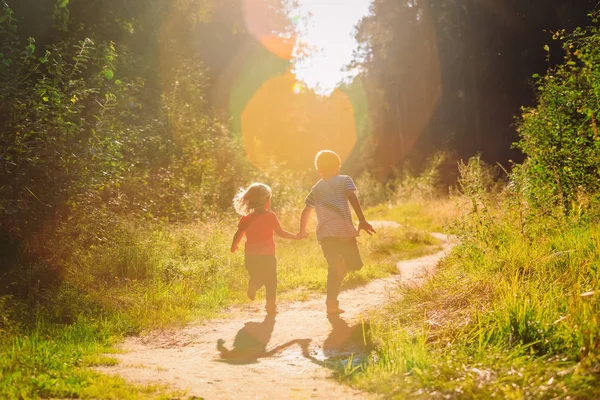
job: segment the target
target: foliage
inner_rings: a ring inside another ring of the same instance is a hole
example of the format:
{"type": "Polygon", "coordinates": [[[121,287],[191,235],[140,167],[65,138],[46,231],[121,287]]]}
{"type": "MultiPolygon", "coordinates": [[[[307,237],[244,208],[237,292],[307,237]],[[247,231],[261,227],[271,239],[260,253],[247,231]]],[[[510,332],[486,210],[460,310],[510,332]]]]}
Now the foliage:
{"type": "MultiPolygon", "coordinates": [[[[162,78],[136,66],[143,63],[132,42],[116,43],[109,40],[110,32],[106,32],[109,16],[102,14],[102,26],[79,24],[75,17],[86,19],[77,6],[71,14],[67,2],[59,2],[56,9],[58,32],[43,48],[38,48],[33,37],[22,43],[15,12],[2,1],[0,12],[0,231],[2,239],[0,255],[4,269],[13,269],[0,276],[3,291],[22,292],[31,280],[39,279],[46,285],[54,282],[47,271],[49,266],[59,275],[63,274],[71,253],[107,242],[127,217],[162,222],[188,221],[209,216],[228,207],[237,186],[250,175],[240,146],[207,103],[208,81],[205,63],[194,53],[173,45],[164,55],[171,62],[161,68],[162,78]],[[38,278],[22,279],[32,274],[38,278]]],[[[189,25],[181,24],[173,35],[185,35],[198,22],[186,20],[189,25]]],[[[117,28],[148,31],[148,26],[132,26],[122,20],[117,28]]],[[[154,11],[165,13],[164,6],[154,11]]]]}
{"type": "Polygon", "coordinates": [[[437,273],[420,287],[409,286],[400,289],[400,298],[374,319],[371,332],[378,346],[362,366],[345,375],[345,379],[359,387],[392,397],[429,398],[553,398],[557,397],[594,398],[600,393],[597,373],[600,357],[600,324],[596,316],[599,311],[600,276],[597,269],[600,256],[600,232],[597,225],[581,215],[574,214],[558,222],[553,216],[527,218],[527,210],[517,206],[512,188],[498,196],[499,201],[489,202],[485,175],[477,158],[461,167],[461,187],[467,197],[460,202],[463,212],[461,220],[451,226],[461,239],[456,250],[440,264],[437,273]]]}
{"type": "MultiPolygon", "coordinates": [[[[115,360],[100,356],[111,351],[111,347],[125,335],[138,334],[151,329],[174,328],[191,320],[212,317],[226,305],[246,303],[247,276],[241,254],[229,255],[231,235],[235,230],[235,217],[227,216],[225,220],[181,225],[169,224],[159,229],[154,222],[134,220],[109,233],[110,240],[88,246],[84,244],[87,234],[60,237],[64,242],[50,244],[59,248],[71,240],[77,251],[66,259],[67,280],[53,290],[42,290],[18,297],[0,296],[0,397],[51,397],[106,398],[165,397],[169,395],[163,388],[131,386],[116,378],[106,377],[90,371],[90,366],[114,364],[115,360]]],[[[347,281],[347,286],[359,285],[395,273],[394,261],[427,254],[438,249],[438,244],[421,228],[382,229],[376,238],[369,237],[361,238],[361,248],[367,264],[360,272],[352,274],[347,281]]],[[[321,295],[325,292],[327,269],[325,260],[316,241],[282,241],[278,243],[279,297],[281,301],[303,299],[317,293],[321,295]]],[[[407,212],[413,219],[420,217],[421,210],[412,206],[407,212]]],[[[289,215],[282,213],[282,220],[297,220],[298,214],[289,215]]],[[[258,302],[264,301],[264,294],[259,291],[258,302]]]]}
{"type": "Polygon", "coordinates": [[[595,14],[595,25],[585,29],[577,29],[573,33],[557,32],[554,36],[556,40],[561,40],[566,55],[563,63],[552,69],[545,76],[537,78],[538,96],[538,105],[533,108],[524,108],[519,127],[520,141],[516,144],[528,157],[522,171],[527,179],[525,194],[533,206],[548,211],[558,204],[567,213],[574,211],[586,198],[596,196],[600,189],[600,137],[598,125],[598,119],[600,115],[600,32],[597,19],[600,14],[595,14]]]}
{"type": "Polygon", "coordinates": [[[387,179],[384,183],[367,170],[360,175],[356,182],[362,204],[368,207],[372,207],[382,204],[391,204],[396,205],[406,203],[416,203],[445,197],[449,194],[443,182],[448,162],[452,159],[450,154],[443,152],[437,152],[425,160],[420,166],[416,167],[408,160],[404,162],[401,168],[395,171],[393,178],[387,179]]]}
{"type": "Polygon", "coordinates": [[[124,150],[131,139],[122,122],[132,114],[119,99],[125,95],[126,85],[112,80],[116,54],[113,45],[109,43],[96,46],[92,40],[84,39],[77,42],[60,42],[48,47],[42,57],[35,57],[35,40],[30,38],[26,46],[21,46],[16,33],[16,20],[11,10],[3,2],[1,12],[0,39],[2,43],[0,70],[0,97],[1,145],[0,168],[3,172],[1,178],[0,223],[3,230],[14,236],[23,237],[34,232],[61,206],[65,206],[85,189],[96,187],[106,181],[118,179],[129,167],[122,162],[124,150]]]}
{"type": "Polygon", "coordinates": [[[505,162],[509,159],[519,162],[524,158],[520,152],[508,149],[517,136],[511,123],[519,105],[533,103],[529,80],[533,73],[545,67],[543,46],[549,38],[548,29],[569,24],[569,30],[588,22],[586,14],[599,3],[595,0],[579,0],[566,6],[564,0],[544,0],[489,2],[477,0],[417,0],[411,1],[373,0],[370,14],[358,25],[356,37],[361,45],[354,62],[362,71],[361,79],[367,90],[370,109],[372,138],[362,151],[371,170],[378,177],[387,176],[414,152],[421,155],[441,150],[454,150],[459,158],[466,159],[480,152],[486,162],[505,162]]]}

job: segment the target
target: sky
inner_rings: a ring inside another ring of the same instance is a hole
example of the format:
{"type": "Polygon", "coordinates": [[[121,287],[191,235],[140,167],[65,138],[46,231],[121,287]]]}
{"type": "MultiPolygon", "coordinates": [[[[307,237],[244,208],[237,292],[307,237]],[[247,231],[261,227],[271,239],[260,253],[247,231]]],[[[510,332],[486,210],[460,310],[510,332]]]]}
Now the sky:
{"type": "Polygon", "coordinates": [[[371,0],[298,0],[300,7],[299,11],[301,18],[299,24],[301,34],[299,41],[307,46],[311,50],[308,57],[295,60],[295,72],[298,80],[322,94],[330,94],[341,80],[352,73],[343,70],[352,60],[354,51],[358,45],[354,37],[355,28],[362,18],[368,14],[371,0]]]}

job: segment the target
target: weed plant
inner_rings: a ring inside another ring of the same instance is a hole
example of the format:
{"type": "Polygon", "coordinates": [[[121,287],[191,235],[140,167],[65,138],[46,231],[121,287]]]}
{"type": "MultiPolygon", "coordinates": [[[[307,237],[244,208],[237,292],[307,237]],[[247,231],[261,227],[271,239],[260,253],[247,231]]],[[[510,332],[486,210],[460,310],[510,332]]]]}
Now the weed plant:
{"type": "MultiPolygon", "coordinates": [[[[160,225],[135,221],[124,221],[106,231],[106,241],[88,240],[87,235],[65,236],[55,246],[68,245],[76,249],[62,266],[64,275],[53,287],[36,285],[28,280],[23,286],[28,289],[23,297],[0,296],[0,398],[72,397],[91,398],[161,398],[175,395],[167,389],[157,386],[134,387],[115,377],[108,377],[93,371],[89,367],[115,364],[116,360],[100,355],[114,350],[114,346],[126,335],[142,334],[151,329],[181,326],[193,319],[214,317],[225,307],[249,302],[245,297],[247,277],[241,253],[233,255],[228,251],[238,217],[229,214],[218,221],[180,225],[160,225]]],[[[363,234],[359,239],[366,265],[361,271],[350,275],[345,287],[351,287],[395,273],[395,260],[415,257],[438,250],[438,242],[422,227],[381,228],[374,238],[363,234]]],[[[279,301],[301,300],[325,293],[326,263],[314,237],[305,241],[278,240],[279,301]]],[[[292,231],[298,215],[283,212],[280,216],[284,226],[292,231]]],[[[419,208],[408,208],[405,214],[416,220],[419,208]]],[[[262,290],[256,301],[264,301],[262,290]]]]}
{"type": "Polygon", "coordinates": [[[421,286],[401,289],[402,299],[386,308],[371,326],[376,348],[368,362],[345,378],[359,388],[381,393],[394,398],[598,398],[600,391],[598,377],[600,354],[600,296],[600,227],[584,213],[566,218],[561,212],[549,216],[535,215],[518,194],[518,182],[513,183],[502,193],[491,194],[483,189],[482,170],[477,159],[461,167],[463,193],[467,196],[460,204],[464,214],[454,223],[449,225],[450,231],[460,238],[460,245],[439,267],[437,274],[421,286]],[[490,204],[492,195],[499,200],[490,204]]]}

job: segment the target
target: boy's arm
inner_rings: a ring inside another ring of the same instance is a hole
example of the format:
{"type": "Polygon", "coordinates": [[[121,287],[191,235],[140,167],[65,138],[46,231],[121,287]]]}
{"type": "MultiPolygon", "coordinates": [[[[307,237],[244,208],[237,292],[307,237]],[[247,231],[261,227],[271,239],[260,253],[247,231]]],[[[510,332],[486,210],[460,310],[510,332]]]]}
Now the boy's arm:
{"type": "Polygon", "coordinates": [[[308,237],[308,232],[307,234],[306,229],[308,222],[308,221],[313,209],[314,208],[307,205],[306,205],[302,212],[300,222],[300,232],[298,233],[298,237],[300,238],[304,238],[308,237]]]}
{"type": "Polygon", "coordinates": [[[371,225],[367,222],[365,218],[358,198],[354,190],[346,190],[346,196],[355,212],[359,220],[359,225],[358,230],[364,230],[370,235],[376,232],[371,225]]]}
{"type": "Polygon", "coordinates": [[[282,238],[291,239],[300,239],[300,237],[298,235],[290,233],[291,232],[286,231],[279,226],[277,226],[274,230],[277,235],[282,238]]]}
{"type": "Polygon", "coordinates": [[[231,247],[231,252],[234,253],[238,249],[239,243],[241,240],[244,234],[244,232],[243,230],[238,228],[238,229],[234,235],[231,247]]]}

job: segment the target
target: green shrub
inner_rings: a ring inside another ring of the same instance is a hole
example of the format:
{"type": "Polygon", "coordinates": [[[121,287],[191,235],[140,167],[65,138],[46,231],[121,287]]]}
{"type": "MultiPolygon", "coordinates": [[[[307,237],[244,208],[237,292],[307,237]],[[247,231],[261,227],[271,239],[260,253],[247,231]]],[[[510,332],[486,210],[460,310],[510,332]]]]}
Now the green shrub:
{"type": "Polygon", "coordinates": [[[520,139],[516,144],[528,158],[522,169],[528,180],[524,189],[527,197],[534,207],[551,210],[554,205],[559,205],[567,214],[578,207],[582,198],[596,197],[600,190],[600,134],[599,129],[600,107],[600,31],[597,12],[594,16],[594,25],[585,29],[578,29],[569,34],[562,31],[555,34],[555,39],[561,40],[566,54],[564,63],[552,69],[543,77],[533,76],[537,79],[538,97],[538,105],[533,108],[524,108],[518,127],[520,139]]]}

